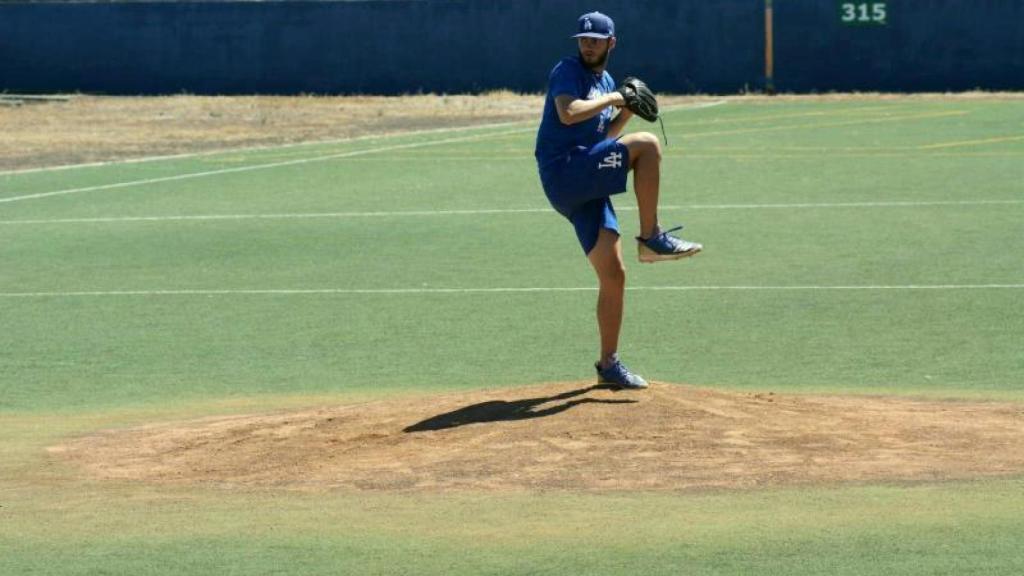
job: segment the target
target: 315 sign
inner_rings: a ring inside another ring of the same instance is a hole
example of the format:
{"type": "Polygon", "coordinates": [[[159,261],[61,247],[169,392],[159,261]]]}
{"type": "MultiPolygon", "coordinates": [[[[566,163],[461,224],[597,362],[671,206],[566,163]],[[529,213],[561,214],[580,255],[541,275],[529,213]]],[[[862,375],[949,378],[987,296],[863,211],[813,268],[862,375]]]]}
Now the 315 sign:
{"type": "Polygon", "coordinates": [[[888,13],[887,8],[887,2],[883,1],[858,1],[840,0],[839,5],[841,23],[848,25],[886,25],[888,13]]]}

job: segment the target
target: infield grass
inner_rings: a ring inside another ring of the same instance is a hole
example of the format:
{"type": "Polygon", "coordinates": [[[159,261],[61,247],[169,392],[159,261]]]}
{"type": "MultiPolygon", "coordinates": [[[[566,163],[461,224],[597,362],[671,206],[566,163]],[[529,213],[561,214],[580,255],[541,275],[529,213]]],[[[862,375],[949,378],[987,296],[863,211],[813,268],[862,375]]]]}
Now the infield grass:
{"type": "MultiPolygon", "coordinates": [[[[0,574],[1019,574],[1024,568],[1024,484],[1020,478],[971,482],[677,494],[327,494],[149,486],[88,481],[44,452],[65,437],[104,428],[202,415],[269,410],[403,394],[436,392],[589,378],[595,347],[593,276],[567,224],[546,207],[532,160],[533,125],[526,124],[0,176],[0,574]]],[[[652,379],[734,389],[916,395],[1024,401],[1024,225],[1024,100],[949,99],[937,100],[732,102],[724,106],[668,112],[662,198],[664,223],[686,222],[685,237],[705,243],[705,253],[690,261],[644,267],[635,262],[636,215],[631,192],[617,197],[630,283],[621,352],[628,364],[652,379]]]]}

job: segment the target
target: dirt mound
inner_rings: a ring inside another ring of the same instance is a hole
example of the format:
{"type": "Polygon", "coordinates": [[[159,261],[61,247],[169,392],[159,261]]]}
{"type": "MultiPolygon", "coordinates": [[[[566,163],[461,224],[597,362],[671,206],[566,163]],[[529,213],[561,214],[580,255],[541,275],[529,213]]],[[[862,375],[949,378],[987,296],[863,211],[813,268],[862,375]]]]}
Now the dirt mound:
{"type": "Polygon", "coordinates": [[[296,412],[212,418],[96,433],[50,450],[82,466],[93,477],[161,482],[322,489],[336,487],[365,490],[528,489],[606,490],[629,489],[673,490],[860,481],[930,480],[1024,473],[1024,409],[1021,405],[884,398],[731,393],[656,383],[644,392],[617,391],[578,382],[336,406],[296,412]]]}

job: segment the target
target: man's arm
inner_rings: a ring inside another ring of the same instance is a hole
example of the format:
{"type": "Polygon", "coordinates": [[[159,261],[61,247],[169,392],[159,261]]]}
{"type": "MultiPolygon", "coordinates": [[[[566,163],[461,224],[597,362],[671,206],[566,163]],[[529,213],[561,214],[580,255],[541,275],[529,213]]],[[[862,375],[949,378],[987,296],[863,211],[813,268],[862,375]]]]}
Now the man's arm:
{"type": "Polygon", "coordinates": [[[598,115],[603,110],[609,106],[621,107],[626,103],[621,93],[612,92],[594,100],[578,99],[571,95],[565,94],[555,97],[556,108],[560,121],[566,125],[570,125],[585,121],[598,115]]]}
{"type": "Polygon", "coordinates": [[[628,122],[635,114],[626,108],[621,108],[619,113],[611,122],[608,129],[606,139],[614,139],[618,138],[628,122]]]}

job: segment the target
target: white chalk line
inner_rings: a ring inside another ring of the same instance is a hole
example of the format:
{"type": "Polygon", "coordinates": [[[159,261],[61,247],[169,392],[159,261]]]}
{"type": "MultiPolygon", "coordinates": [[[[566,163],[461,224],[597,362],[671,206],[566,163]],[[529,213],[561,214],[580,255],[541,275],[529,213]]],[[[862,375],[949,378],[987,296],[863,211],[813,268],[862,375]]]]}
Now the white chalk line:
{"type": "Polygon", "coordinates": [[[390,139],[401,137],[410,137],[491,129],[535,123],[535,120],[525,120],[482,124],[470,126],[452,127],[371,134],[346,138],[307,141],[281,144],[272,144],[210,150],[198,152],[151,156],[118,160],[74,164],[45,167],[0,171],[0,176],[27,174],[127,164],[133,164],[172,160],[275,150],[282,150],[301,147],[328,146],[359,142],[367,140],[390,139]]]}
{"type": "MultiPolygon", "coordinates": [[[[37,225],[146,222],[211,221],[282,220],[411,217],[472,216],[530,214],[556,214],[550,207],[534,208],[429,210],[297,213],[237,214],[102,217],[82,218],[6,220],[0,220],[0,225],[37,225]]],[[[734,204],[723,204],[661,205],[658,210],[721,210],[866,208],[993,205],[1024,205],[1024,199],[1007,200],[925,201],[894,201],[827,203],[734,204]]],[[[635,206],[615,207],[620,211],[637,211],[635,206]]]]}
{"type": "MultiPolygon", "coordinates": [[[[47,292],[0,292],[0,298],[112,297],[127,296],[210,296],[265,295],[428,295],[591,292],[597,292],[597,287],[508,287],[486,288],[428,288],[362,289],[352,288],[294,289],[212,289],[150,290],[83,291],[47,292]]],[[[665,291],[677,292],[690,291],[876,291],[1006,290],[1024,289],[1024,284],[946,284],[942,285],[819,285],[767,286],[745,285],[669,286],[628,286],[625,290],[650,292],[665,291]]]]}
{"type": "Polygon", "coordinates": [[[664,112],[672,112],[682,110],[694,110],[711,108],[727,104],[728,100],[719,100],[710,102],[694,104],[681,104],[663,107],[660,111],[664,112]]]}
{"type": "Polygon", "coordinates": [[[30,220],[12,220],[0,221],[0,225],[35,224],[111,223],[186,221],[221,221],[323,219],[365,218],[384,217],[409,217],[516,214],[523,213],[556,213],[550,208],[526,208],[522,209],[483,209],[449,210],[399,211],[337,212],[307,213],[202,215],[162,216],[116,217],[78,218],[30,220]]]}
{"type": "MultiPolygon", "coordinates": [[[[872,208],[905,207],[952,206],[991,205],[1005,205],[1024,204],[1024,199],[978,199],[980,200],[890,201],[842,202],[830,203],[776,203],[742,204],[690,205],[669,205],[659,206],[659,210],[664,209],[701,209],[722,210],[745,209],[802,209],[825,208],[872,208]]],[[[625,209],[633,209],[631,206],[625,209]]]]}
{"type": "Polygon", "coordinates": [[[220,169],[124,182],[30,194],[0,198],[0,203],[12,202],[79,193],[161,183],[243,172],[298,165],[391,151],[424,147],[459,142],[498,137],[531,131],[535,128],[521,129],[454,137],[434,140],[377,147],[275,162],[220,169]]]}
{"type": "MultiPolygon", "coordinates": [[[[831,152],[825,151],[818,153],[777,153],[765,152],[731,153],[704,152],[697,148],[692,151],[685,150],[675,151],[663,151],[663,157],[681,161],[710,159],[727,161],[752,159],[761,160],[810,160],[818,162],[827,159],[894,159],[931,160],[937,158],[968,159],[977,158],[1024,158],[1024,152],[916,152],[912,151],[894,152],[831,152]]],[[[531,165],[536,163],[531,151],[522,150],[518,152],[479,154],[424,154],[415,152],[382,156],[368,156],[350,159],[354,161],[381,163],[397,163],[422,162],[435,163],[440,161],[461,162],[499,162],[503,163],[518,162],[531,165]]]]}
{"type": "Polygon", "coordinates": [[[904,111],[907,107],[901,103],[891,105],[881,105],[846,108],[838,110],[822,110],[806,112],[799,112],[777,113],[712,119],[694,122],[680,123],[671,123],[670,126],[681,128],[686,128],[700,126],[719,126],[724,124],[745,123],[752,123],[806,117],[833,117],[851,115],[888,113],[892,110],[904,111]]]}
{"type": "Polygon", "coordinates": [[[865,118],[852,121],[794,124],[719,131],[700,131],[681,134],[680,138],[699,138],[711,136],[727,136],[796,129],[811,129],[856,126],[867,124],[951,117],[969,115],[970,111],[960,110],[916,114],[901,116],[887,116],[875,118],[865,118]]]}

